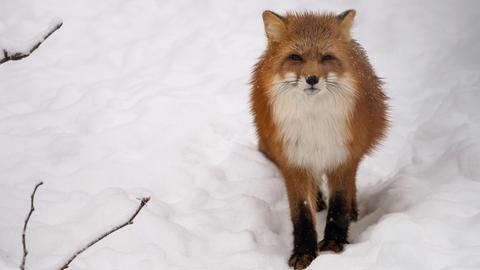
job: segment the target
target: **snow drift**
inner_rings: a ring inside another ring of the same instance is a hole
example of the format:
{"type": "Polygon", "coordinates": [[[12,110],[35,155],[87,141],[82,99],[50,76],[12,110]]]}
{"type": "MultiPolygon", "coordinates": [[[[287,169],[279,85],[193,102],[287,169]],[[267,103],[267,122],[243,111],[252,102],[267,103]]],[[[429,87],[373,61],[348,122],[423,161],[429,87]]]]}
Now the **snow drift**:
{"type": "MultiPolygon", "coordinates": [[[[390,96],[392,127],[382,147],[362,163],[358,176],[360,219],[351,226],[350,244],[342,254],[321,254],[308,269],[480,269],[480,263],[480,99],[480,34],[478,30],[479,6],[478,1],[385,1],[375,0],[350,3],[343,1],[316,2],[296,1],[285,3],[242,1],[130,1],[122,0],[48,1],[4,0],[0,5],[0,48],[23,50],[60,18],[65,24],[30,56],[20,61],[0,65],[0,238],[0,269],[18,269],[22,254],[20,237],[32,187],[40,180],[46,182],[37,193],[36,208],[28,230],[29,255],[26,269],[53,269],[75,250],[100,232],[125,219],[137,206],[137,197],[151,196],[151,201],[132,225],[107,238],[83,254],[70,267],[75,269],[286,269],[292,240],[287,200],[281,177],[275,167],[258,152],[248,105],[250,69],[266,44],[260,15],[263,10],[331,10],[339,12],[352,7],[358,11],[353,35],[366,49],[378,74],[384,77],[386,92],[390,96]]],[[[322,212],[317,218],[320,239],[325,216],[322,212]]]]}

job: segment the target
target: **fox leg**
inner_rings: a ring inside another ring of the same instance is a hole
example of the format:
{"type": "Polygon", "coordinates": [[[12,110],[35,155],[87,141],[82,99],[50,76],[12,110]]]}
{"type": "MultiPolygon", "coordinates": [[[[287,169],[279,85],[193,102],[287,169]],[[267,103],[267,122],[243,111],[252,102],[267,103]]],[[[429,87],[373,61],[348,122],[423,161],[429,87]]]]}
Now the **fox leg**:
{"type": "Polygon", "coordinates": [[[316,208],[317,212],[320,212],[326,209],[327,207],[326,203],[321,190],[318,188],[317,192],[316,201],[316,208]]]}
{"type": "Polygon", "coordinates": [[[285,180],[289,203],[294,232],[294,246],[292,254],[289,260],[289,265],[295,269],[305,269],[317,255],[317,234],[315,228],[315,221],[317,188],[313,180],[306,171],[298,168],[289,168],[286,170],[282,170],[285,180]]]}
{"type": "Polygon", "coordinates": [[[346,165],[336,169],[327,174],[330,194],[326,225],[324,234],[324,238],[319,244],[319,251],[330,251],[339,252],[343,251],[344,244],[348,243],[347,239],[350,222],[355,219],[357,214],[356,205],[356,191],[355,180],[358,162],[346,165]]]}
{"type": "Polygon", "coordinates": [[[350,215],[351,221],[357,221],[358,219],[358,215],[357,200],[355,195],[353,199],[352,198],[351,210],[350,215]]]}

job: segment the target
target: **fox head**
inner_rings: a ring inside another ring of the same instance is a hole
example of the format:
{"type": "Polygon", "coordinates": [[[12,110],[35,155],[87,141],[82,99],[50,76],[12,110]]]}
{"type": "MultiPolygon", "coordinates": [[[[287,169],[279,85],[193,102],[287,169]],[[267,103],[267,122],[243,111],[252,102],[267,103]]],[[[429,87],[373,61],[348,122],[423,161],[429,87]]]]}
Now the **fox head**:
{"type": "Polygon", "coordinates": [[[263,20],[268,42],[268,46],[264,57],[264,61],[262,69],[262,73],[269,73],[270,82],[267,83],[272,85],[272,91],[295,91],[302,95],[312,95],[323,92],[331,92],[345,91],[345,88],[352,88],[352,76],[353,68],[352,43],[350,31],[356,13],[355,10],[348,10],[338,15],[330,13],[324,14],[319,14],[311,12],[297,13],[288,13],[283,17],[271,11],[263,11],[263,20]]]}

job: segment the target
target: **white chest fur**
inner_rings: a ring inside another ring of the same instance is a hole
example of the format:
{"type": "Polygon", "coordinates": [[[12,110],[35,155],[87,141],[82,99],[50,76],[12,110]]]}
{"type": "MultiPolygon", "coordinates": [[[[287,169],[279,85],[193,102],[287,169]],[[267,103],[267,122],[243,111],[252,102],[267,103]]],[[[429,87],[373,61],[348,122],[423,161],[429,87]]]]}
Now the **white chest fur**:
{"type": "Polygon", "coordinates": [[[287,159],[294,165],[312,170],[315,175],[322,175],[326,170],[334,168],[346,160],[348,153],[347,143],[349,139],[348,121],[354,102],[353,88],[345,84],[345,89],[326,89],[324,84],[321,91],[313,95],[306,94],[301,86],[293,86],[288,89],[272,89],[272,103],[274,120],[279,128],[281,139],[287,159]]]}

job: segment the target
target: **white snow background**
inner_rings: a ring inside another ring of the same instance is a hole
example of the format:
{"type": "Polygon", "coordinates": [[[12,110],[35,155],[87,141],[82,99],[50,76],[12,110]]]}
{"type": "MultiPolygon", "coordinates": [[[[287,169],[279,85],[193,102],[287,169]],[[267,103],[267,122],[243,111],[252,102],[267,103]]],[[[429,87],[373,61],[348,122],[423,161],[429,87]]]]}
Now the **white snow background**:
{"type": "MultiPolygon", "coordinates": [[[[72,1],[50,0],[0,0],[0,49],[24,51],[60,19],[65,23],[30,56],[20,61],[10,61],[0,66],[0,270],[18,269],[22,257],[21,230],[30,205],[29,197],[34,186],[40,179],[46,183],[37,191],[36,208],[30,221],[27,238],[30,253],[27,262],[27,270],[54,269],[77,249],[100,233],[125,220],[138,206],[138,197],[151,196],[151,200],[131,225],[111,235],[78,257],[69,269],[138,269],[145,270],[176,269],[288,269],[287,262],[292,246],[291,224],[283,181],[277,169],[258,152],[248,103],[250,70],[266,44],[261,15],[262,10],[328,10],[340,12],[353,7],[358,11],[352,34],[366,49],[379,76],[384,77],[386,93],[390,96],[392,127],[387,138],[377,152],[362,163],[358,177],[360,220],[351,226],[350,244],[342,254],[321,253],[308,269],[463,269],[480,270],[480,1],[470,1],[278,1],[92,0],[72,1]]],[[[325,213],[317,216],[317,228],[322,239],[325,213]]]]}

